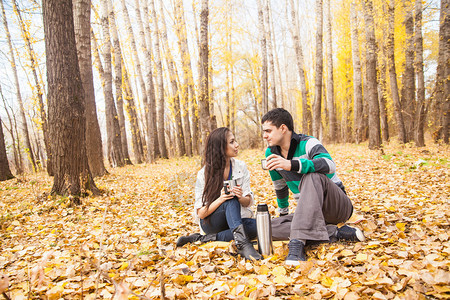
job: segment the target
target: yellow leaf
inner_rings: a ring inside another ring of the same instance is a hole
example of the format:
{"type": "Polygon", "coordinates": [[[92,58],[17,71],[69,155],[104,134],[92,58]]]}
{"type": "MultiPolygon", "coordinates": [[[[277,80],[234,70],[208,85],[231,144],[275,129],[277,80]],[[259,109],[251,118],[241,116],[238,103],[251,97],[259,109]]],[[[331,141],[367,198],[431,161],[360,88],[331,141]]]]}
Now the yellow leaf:
{"type": "Polygon", "coordinates": [[[58,285],[59,286],[55,286],[49,290],[48,290],[46,294],[49,300],[58,299],[60,298],[64,290],[64,288],[63,287],[58,285]]]}
{"type": "Polygon", "coordinates": [[[341,255],[345,256],[345,257],[354,255],[354,252],[348,249],[345,249],[341,251],[341,255]]]}
{"type": "Polygon", "coordinates": [[[396,223],[396,225],[397,229],[403,232],[404,230],[405,232],[405,225],[407,224],[403,223],[396,223]]]}
{"type": "Polygon", "coordinates": [[[367,261],[368,257],[367,254],[363,253],[359,253],[355,256],[357,257],[354,259],[356,262],[363,262],[367,261]]]}
{"type": "Polygon", "coordinates": [[[322,285],[328,288],[330,288],[332,286],[333,282],[334,281],[330,278],[326,276],[323,276],[321,282],[322,285]]]}
{"type": "Polygon", "coordinates": [[[119,271],[121,271],[127,268],[128,268],[129,264],[128,262],[123,262],[120,268],[119,267],[119,271]]]}
{"type": "Polygon", "coordinates": [[[193,276],[189,275],[179,275],[174,279],[173,280],[174,282],[180,285],[184,285],[193,280],[194,279],[193,276]]]}
{"type": "Polygon", "coordinates": [[[278,266],[276,267],[272,270],[271,274],[275,276],[284,275],[286,275],[286,269],[282,266],[278,266]]]}

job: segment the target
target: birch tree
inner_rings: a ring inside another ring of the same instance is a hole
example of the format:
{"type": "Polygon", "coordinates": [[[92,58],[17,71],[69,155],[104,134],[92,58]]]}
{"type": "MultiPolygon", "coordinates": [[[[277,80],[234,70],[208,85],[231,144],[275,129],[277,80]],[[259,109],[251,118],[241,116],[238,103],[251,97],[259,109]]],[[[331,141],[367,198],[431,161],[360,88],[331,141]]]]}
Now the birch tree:
{"type": "MultiPolygon", "coordinates": [[[[47,158],[51,157],[51,151],[49,142],[48,131],[48,124],[47,119],[46,108],[43,101],[43,89],[39,80],[38,75],[38,64],[35,51],[32,46],[31,40],[30,33],[26,28],[26,26],[22,18],[22,16],[16,0],[13,0],[13,8],[18,18],[18,22],[20,27],[22,37],[25,42],[31,69],[34,81],[34,87],[35,97],[38,103],[39,107],[40,118],[42,123],[42,128],[44,140],[45,147],[47,154],[47,158]]],[[[52,173],[51,162],[52,161],[48,160],[47,165],[47,170],[50,175],[54,174],[52,173]]]]}
{"type": "Polygon", "coordinates": [[[112,40],[112,44],[114,73],[114,81],[116,100],[117,109],[117,113],[119,128],[120,136],[121,140],[122,152],[125,164],[131,164],[131,160],[129,155],[127,137],[125,125],[125,118],[123,104],[123,87],[122,83],[123,79],[122,53],[120,43],[116,26],[115,14],[114,12],[112,0],[106,0],[107,8],[108,11],[110,35],[112,40]]]}
{"type": "Polygon", "coordinates": [[[396,123],[397,131],[399,142],[404,143],[406,142],[406,135],[402,111],[402,103],[400,102],[399,91],[397,80],[397,74],[395,62],[395,0],[390,0],[388,8],[388,31],[387,50],[388,68],[390,85],[391,95],[393,101],[394,109],[394,114],[396,123]]]}
{"type": "Polygon", "coordinates": [[[10,169],[6,151],[6,150],[4,137],[1,116],[0,119],[0,181],[3,181],[8,180],[14,178],[12,174],[10,169]]]}
{"type": "Polygon", "coordinates": [[[193,154],[198,154],[198,121],[197,106],[195,94],[194,85],[190,55],[188,45],[186,30],[183,1],[181,0],[176,0],[174,9],[175,15],[175,27],[178,40],[178,45],[181,57],[183,80],[181,91],[181,95],[183,110],[183,121],[185,137],[185,142],[187,154],[189,157],[193,154]],[[192,118],[192,127],[190,124],[189,118],[190,114],[192,118]],[[191,113],[189,113],[189,107],[191,107],[191,113]],[[192,129],[192,136],[191,133],[191,127],[192,129]]]}
{"type": "Polygon", "coordinates": [[[18,144],[18,142],[16,142],[16,136],[18,136],[17,130],[17,126],[13,126],[13,120],[15,120],[15,116],[13,111],[11,107],[9,109],[4,96],[3,93],[1,85],[0,86],[0,95],[3,101],[5,110],[10,125],[9,130],[5,123],[4,125],[6,129],[9,131],[11,137],[13,153],[16,174],[22,174],[23,172],[22,160],[20,150],[18,144]],[[10,115],[10,111],[11,109],[11,113],[10,115]],[[16,134],[15,132],[16,129],[16,134]]]}
{"type": "Polygon", "coordinates": [[[417,96],[415,114],[414,120],[415,118],[414,138],[416,146],[421,147],[425,146],[424,132],[425,124],[426,111],[427,111],[425,99],[425,88],[423,54],[422,20],[422,13],[423,9],[421,0],[415,0],[415,35],[414,39],[415,49],[415,72],[417,80],[417,96]]]}
{"type": "Polygon", "coordinates": [[[164,86],[163,79],[163,73],[161,57],[160,44],[160,33],[159,29],[157,13],[156,12],[154,0],[149,0],[150,9],[151,11],[154,28],[154,45],[155,63],[157,71],[156,77],[158,90],[157,89],[158,102],[157,117],[158,137],[160,153],[162,158],[168,158],[167,148],[165,141],[165,112],[164,86]]]}
{"type": "Polygon", "coordinates": [[[112,167],[120,167],[125,165],[125,159],[122,150],[122,143],[117,113],[112,88],[112,74],[111,45],[110,30],[108,8],[108,0],[101,0],[101,7],[102,11],[101,16],[101,25],[103,36],[103,46],[102,50],[104,61],[104,68],[102,84],[105,98],[105,112],[106,118],[107,140],[108,157],[112,167]]]}
{"type": "Polygon", "coordinates": [[[316,16],[317,20],[316,37],[315,67],[315,89],[313,109],[313,120],[312,124],[313,128],[313,135],[321,140],[322,127],[321,114],[322,92],[323,61],[323,0],[316,0],[316,16]]]}
{"type": "Polygon", "coordinates": [[[0,0],[1,8],[2,9],[3,23],[5,31],[10,54],[10,62],[13,74],[14,81],[15,85],[15,91],[19,107],[22,124],[22,131],[25,141],[26,152],[33,169],[33,171],[36,171],[36,164],[34,155],[33,150],[31,144],[29,132],[22,98],[19,81],[15,59],[14,52],[13,44],[12,43],[5,11],[4,9],[3,0],[0,0]]]}
{"type": "Polygon", "coordinates": [[[327,63],[327,83],[326,87],[327,97],[326,95],[327,103],[328,120],[329,132],[329,138],[331,142],[337,142],[337,122],[335,109],[334,90],[333,52],[332,28],[331,21],[331,13],[330,4],[331,0],[325,0],[326,20],[325,24],[326,30],[327,63]]]}
{"type": "Polygon", "coordinates": [[[358,23],[356,9],[356,1],[354,0],[351,4],[351,22],[351,30],[352,52],[353,74],[353,84],[354,116],[355,140],[357,144],[362,141],[363,113],[362,79],[361,63],[360,61],[359,44],[358,23]]]}
{"type": "Polygon", "coordinates": [[[404,72],[402,76],[402,108],[404,113],[403,115],[407,142],[414,141],[414,131],[415,123],[414,125],[415,107],[415,93],[416,91],[414,65],[415,54],[414,39],[414,26],[413,7],[410,0],[403,0],[403,4],[406,11],[404,22],[406,37],[404,72]]]}
{"type": "Polygon", "coordinates": [[[108,173],[104,165],[103,150],[100,128],[97,116],[97,111],[96,107],[92,68],[91,44],[90,33],[91,0],[73,0],[74,24],[78,61],[83,88],[85,92],[86,136],[86,148],[89,166],[93,176],[102,176],[108,173]]]}
{"type": "Polygon", "coordinates": [[[369,108],[369,149],[375,149],[379,148],[381,144],[380,129],[380,116],[378,99],[377,80],[377,54],[375,35],[375,26],[373,16],[373,5],[372,0],[364,0],[364,13],[365,25],[366,47],[367,45],[366,54],[366,69],[367,91],[363,92],[367,100],[369,108]]]}
{"type": "Polygon", "coordinates": [[[161,35],[163,46],[164,51],[167,63],[169,74],[169,79],[172,89],[172,99],[174,107],[175,128],[176,132],[175,138],[178,147],[179,155],[182,156],[186,155],[186,150],[184,136],[184,131],[182,125],[181,111],[180,100],[180,95],[178,87],[176,66],[170,49],[167,34],[167,28],[164,15],[163,6],[163,1],[160,1],[159,5],[162,28],[161,35]]]}
{"type": "Polygon", "coordinates": [[[268,110],[268,78],[267,54],[266,37],[266,33],[264,23],[264,14],[263,5],[261,1],[265,0],[257,0],[258,12],[258,23],[259,37],[261,53],[261,62],[262,60],[261,69],[261,90],[262,114],[264,115],[268,110]]]}
{"type": "Polygon", "coordinates": [[[296,55],[298,72],[299,72],[300,85],[302,97],[302,130],[305,135],[311,133],[311,110],[308,103],[309,93],[306,83],[306,73],[304,65],[304,60],[302,47],[300,41],[299,34],[298,21],[296,9],[294,5],[294,1],[290,0],[291,12],[291,17],[292,24],[291,29],[291,33],[293,37],[293,41],[296,55]]]}
{"type": "Polygon", "coordinates": [[[205,146],[207,137],[211,131],[211,119],[209,111],[208,81],[208,58],[209,54],[208,41],[208,25],[209,13],[208,0],[201,0],[200,25],[200,47],[199,51],[200,69],[199,80],[200,84],[199,86],[200,90],[199,95],[199,109],[201,129],[202,145],[202,152],[205,146]]]}
{"type": "Polygon", "coordinates": [[[272,106],[273,108],[277,107],[276,81],[274,59],[274,47],[272,41],[272,37],[274,33],[272,32],[270,24],[271,20],[270,8],[269,6],[270,0],[265,0],[265,9],[264,7],[265,12],[264,14],[266,38],[267,43],[268,61],[268,66],[270,77],[270,87],[272,102],[272,106]]]}

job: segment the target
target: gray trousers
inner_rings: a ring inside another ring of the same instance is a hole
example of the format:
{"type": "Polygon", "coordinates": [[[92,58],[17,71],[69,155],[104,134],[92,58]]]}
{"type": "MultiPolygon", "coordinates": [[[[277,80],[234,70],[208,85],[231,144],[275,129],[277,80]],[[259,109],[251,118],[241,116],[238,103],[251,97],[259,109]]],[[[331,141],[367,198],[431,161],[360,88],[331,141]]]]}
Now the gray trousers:
{"type": "Polygon", "coordinates": [[[336,234],[337,229],[336,224],[347,221],[351,217],[353,210],[353,206],[350,200],[343,190],[330,180],[326,175],[318,173],[310,173],[303,176],[299,188],[300,194],[294,214],[272,219],[272,236],[274,241],[294,239],[316,241],[332,241],[336,234]]]}

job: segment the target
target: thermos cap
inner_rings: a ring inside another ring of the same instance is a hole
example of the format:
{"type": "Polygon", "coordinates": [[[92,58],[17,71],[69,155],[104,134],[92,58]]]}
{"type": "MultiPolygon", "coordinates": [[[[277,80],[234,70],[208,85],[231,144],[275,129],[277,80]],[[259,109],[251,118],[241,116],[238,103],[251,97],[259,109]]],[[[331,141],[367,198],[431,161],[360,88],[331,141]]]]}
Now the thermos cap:
{"type": "Polygon", "coordinates": [[[258,204],[257,207],[257,212],[268,212],[268,208],[267,204],[258,204]]]}

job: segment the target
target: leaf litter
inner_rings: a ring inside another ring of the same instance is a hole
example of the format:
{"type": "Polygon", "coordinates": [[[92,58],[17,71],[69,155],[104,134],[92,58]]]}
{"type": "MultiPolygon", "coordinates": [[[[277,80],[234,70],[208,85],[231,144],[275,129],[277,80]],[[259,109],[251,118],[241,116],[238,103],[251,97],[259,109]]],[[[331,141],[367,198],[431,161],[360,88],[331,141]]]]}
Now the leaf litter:
{"type": "MultiPolygon", "coordinates": [[[[156,164],[128,166],[111,170],[109,175],[95,180],[103,192],[102,196],[84,198],[81,206],[71,206],[68,197],[48,196],[53,180],[44,173],[28,175],[0,183],[0,232],[1,236],[0,259],[0,292],[12,299],[87,299],[104,298],[125,299],[196,298],[234,299],[251,298],[283,299],[300,298],[321,299],[325,298],[344,299],[372,298],[377,299],[401,299],[450,298],[449,227],[450,210],[449,147],[440,145],[417,148],[392,144],[385,147],[383,152],[367,150],[366,145],[345,144],[327,146],[337,164],[338,172],[355,207],[355,212],[348,222],[364,230],[367,241],[362,243],[343,243],[323,244],[307,247],[308,261],[297,267],[284,266],[283,262],[288,250],[286,242],[275,242],[273,255],[260,262],[248,262],[237,256],[232,243],[216,242],[203,245],[192,244],[176,249],[175,242],[179,236],[199,231],[192,217],[192,211],[196,173],[200,167],[200,157],[159,160],[156,164]]],[[[271,214],[275,217],[276,202],[272,185],[267,173],[260,168],[259,161],[263,154],[261,150],[245,150],[238,157],[247,162],[251,175],[251,181],[256,203],[268,203],[271,214]]]]}

